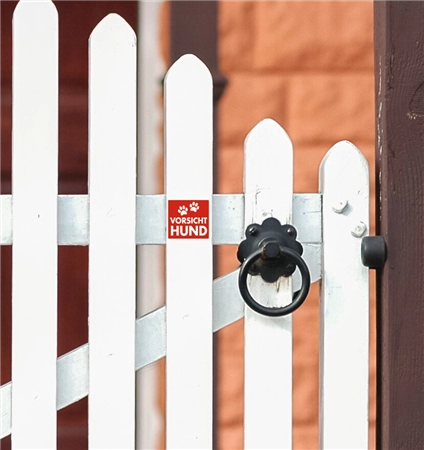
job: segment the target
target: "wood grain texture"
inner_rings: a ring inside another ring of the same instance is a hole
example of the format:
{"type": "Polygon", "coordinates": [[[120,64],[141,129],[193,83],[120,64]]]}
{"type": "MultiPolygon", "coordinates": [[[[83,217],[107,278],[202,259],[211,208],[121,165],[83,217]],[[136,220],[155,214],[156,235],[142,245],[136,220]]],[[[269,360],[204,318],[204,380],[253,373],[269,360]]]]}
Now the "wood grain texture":
{"type": "Polygon", "coordinates": [[[376,134],[377,206],[377,233],[385,237],[387,248],[387,261],[384,268],[378,276],[377,395],[377,448],[404,449],[424,448],[424,428],[422,424],[424,415],[424,295],[422,287],[424,281],[423,260],[424,239],[423,226],[423,203],[424,185],[423,178],[424,156],[424,2],[385,2],[375,1],[375,12],[376,134]]]}

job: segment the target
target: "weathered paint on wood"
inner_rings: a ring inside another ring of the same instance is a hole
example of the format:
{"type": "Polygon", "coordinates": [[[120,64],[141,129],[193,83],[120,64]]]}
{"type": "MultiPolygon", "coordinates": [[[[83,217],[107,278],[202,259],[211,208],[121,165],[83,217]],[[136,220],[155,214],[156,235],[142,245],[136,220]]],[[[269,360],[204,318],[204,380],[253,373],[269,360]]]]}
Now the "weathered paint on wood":
{"type": "Polygon", "coordinates": [[[135,448],[135,378],[134,374],[136,273],[135,269],[136,197],[136,37],[131,27],[118,15],[110,14],[100,22],[91,35],[89,45],[89,174],[90,216],[89,278],[89,448],[135,448]]]}
{"type": "Polygon", "coordinates": [[[375,1],[375,59],[376,127],[377,233],[384,237],[387,245],[387,260],[383,270],[377,274],[377,449],[424,449],[424,289],[423,253],[424,249],[424,170],[424,3],[411,1],[375,1]]]}
{"type": "Polygon", "coordinates": [[[32,2],[22,0],[15,10],[13,24],[13,170],[12,189],[14,201],[13,218],[12,321],[12,372],[13,386],[12,421],[13,427],[12,448],[56,448],[56,369],[57,347],[57,224],[58,118],[58,20],[56,8],[51,1],[32,2]]]}
{"type": "MultiPolygon", "coordinates": [[[[245,306],[245,389],[244,444],[246,449],[263,448],[291,448],[292,432],[292,315],[277,318],[265,317],[245,306]]],[[[286,133],[277,123],[270,119],[265,119],[250,132],[245,143],[244,185],[245,197],[245,228],[252,223],[262,223],[267,217],[275,217],[283,224],[292,222],[293,166],[293,150],[291,141],[286,133]]],[[[271,307],[284,306],[292,301],[292,278],[281,278],[275,283],[266,283],[259,276],[249,277],[248,287],[252,295],[261,304],[271,307]]]]}

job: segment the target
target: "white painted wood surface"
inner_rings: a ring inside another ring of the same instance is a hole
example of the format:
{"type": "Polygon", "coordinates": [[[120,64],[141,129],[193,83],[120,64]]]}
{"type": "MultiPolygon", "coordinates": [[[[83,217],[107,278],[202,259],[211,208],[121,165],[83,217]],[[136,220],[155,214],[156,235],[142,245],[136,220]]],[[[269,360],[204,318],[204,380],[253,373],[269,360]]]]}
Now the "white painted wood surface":
{"type": "Polygon", "coordinates": [[[0,439],[1,439],[11,434],[11,427],[12,423],[11,419],[12,401],[12,384],[13,383],[9,382],[1,386],[0,393],[0,439]]]}
{"type": "Polygon", "coordinates": [[[321,288],[320,405],[320,449],[368,449],[369,320],[369,282],[368,269],[361,264],[361,236],[352,235],[361,223],[366,226],[363,236],[368,235],[369,223],[369,181],[368,166],[364,157],[354,145],[346,141],[338,143],[328,152],[321,165],[320,172],[320,189],[323,199],[323,274],[321,288]],[[340,211],[345,203],[346,207],[340,211]]]}
{"type": "Polygon", "coordinates": [[[12,245],[13,232],[12,203],[12,195],[2,194],[4,195],[0,195],[0,245],[12,245]]]}
{"type": "MultiPolygon", "coordinates": [[[[246,306],[245,313],[245,394],[244,445],[246,449],[291,449],[292,435],[292,316],[277,318],[266,317],[258,314],[246,306]]],[[[245,143],[244,192],[245,190],[245,228],[252,223],[261,223],[268,217],[275,217],[283,224],[292,222],[293,166],[293,151],[290,139],[284,130],[275,122],[266,118],[250,132],[245,143]]],[[[292,294],[291,278],[281,278],[275,283],[265,283],[260,276],[250,277],[249,291],[259,303],[268,306],[283,306],[291,302],[292,294]]]]}
{"type": "MultiPolygon", "coordinates": [[[[208,239],[167,239],[166,258],[167,351],[166,366],[167,377],[166,390],[167,401],[166,422],[166,444],[169,449],[212,449],[212,290],[213,272],[211,228],[208,239]]],[[[206,66],[194,55],[185,55],[172,66],[165,79],[165,130],[166,190],[167,200],[208,200],[210,211],[212,198],[212,78],[206,66]]]]}
{"type": "Polygon", "coordinates": [[[100,22],[91,35],[89,43],[89,181],[90,209],[89,287],[89,449],[110,449],[135,448],[135,378],[134,374],[135,340],[135,292],[136,171],[136,37],[130,26],[118,15],[110,14],[100,22]]]}
{"type": "Polygon", "coordinates": [[[12,449],[33,448],[56,448],[56,369],[57,347],[57,192],[58,138],[58,23],[56,7],[49,1],[34,2],[22,0],[15,9],[13,23],[13,122],[12,153],[13,230],[14,240],[12,252],[12,370],[13,388],[12,419],[13,428],[12,449]]]}

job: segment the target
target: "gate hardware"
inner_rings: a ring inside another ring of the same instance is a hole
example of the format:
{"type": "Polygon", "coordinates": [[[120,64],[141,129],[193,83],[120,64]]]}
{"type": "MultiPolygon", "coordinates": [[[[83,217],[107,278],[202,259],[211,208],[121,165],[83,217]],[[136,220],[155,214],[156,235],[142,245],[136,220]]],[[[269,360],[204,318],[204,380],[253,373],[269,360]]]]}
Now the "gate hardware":
{"type": "Polygon", "coordinates": [[[362,264],[367,267],[374,269],[383,268],[386,258],[386,248],[384,238],[381,236],[367,236],[362,239],[361,246],[361,256],[362,264]]]}
{"type": "Polygon", "coordinates": [[[239,288],[242,298],[249,307],[260,314],[274,317],[287,315],[296,310],[306,299],[310,286],[310,275],[308,267],[302,257],[303,247],[296,239],[298,231],[290,224],[282,225],[276,218],[268,218],[261,224],[250,224],[245,231],[246,239],[240,243],[237,253],[237,257],[241,264],[239,275],[239,288]],[[297,265],[302,276],[302,284],[300,290],[295,293],[292,303],[283,307],[266,307],[256,302],[247,289],[247,275],[260,275],[265,282],[272,283],[282,276],[287,277],[293,275],[297,265]]]}

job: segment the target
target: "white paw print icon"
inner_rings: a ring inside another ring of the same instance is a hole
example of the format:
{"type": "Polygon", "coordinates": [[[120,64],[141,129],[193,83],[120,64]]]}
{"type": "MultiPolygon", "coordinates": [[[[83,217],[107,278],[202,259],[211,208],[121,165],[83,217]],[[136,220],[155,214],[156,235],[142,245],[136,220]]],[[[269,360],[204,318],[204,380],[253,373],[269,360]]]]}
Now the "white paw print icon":
{"type": "Polygon", "coordinates": [[[178,213],[182,216],[187,215],[188,211],[186,206],[180,206],[178,209],[178,213]]]}
{"type": "Polygon", "coordinates": [[[197,212],[199,209],[200,208],[197,202],[193,202],[188,206],[190,207],[190,211],[197,212]]]}

